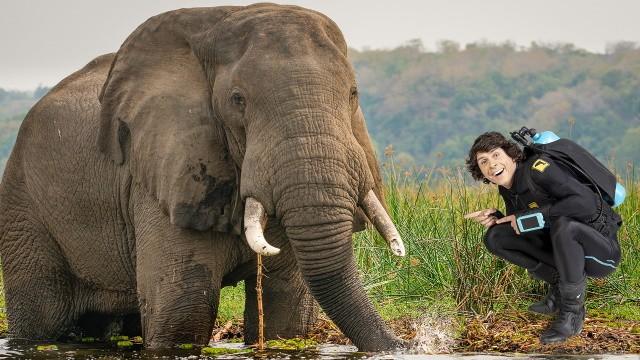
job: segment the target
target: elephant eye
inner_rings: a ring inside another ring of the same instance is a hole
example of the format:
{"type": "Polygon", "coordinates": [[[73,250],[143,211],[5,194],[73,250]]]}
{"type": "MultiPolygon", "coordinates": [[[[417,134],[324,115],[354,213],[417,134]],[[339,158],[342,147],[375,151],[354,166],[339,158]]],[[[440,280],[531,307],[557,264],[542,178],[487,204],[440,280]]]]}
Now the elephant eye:
{"type": "Polygon", "coordinates": [[[358,91],[356,87],[352,87],[350,95],[350,99],[349,99],[352,111],[353,112],[355,112],[357,110],[358,106],[358,91]]]}
{"type": "Polygon", "coordinates": [[[231,96],[231,101],[234,105],[243,107],[245,104],[245,98],[238,92],[234,92],[231,96]]]}

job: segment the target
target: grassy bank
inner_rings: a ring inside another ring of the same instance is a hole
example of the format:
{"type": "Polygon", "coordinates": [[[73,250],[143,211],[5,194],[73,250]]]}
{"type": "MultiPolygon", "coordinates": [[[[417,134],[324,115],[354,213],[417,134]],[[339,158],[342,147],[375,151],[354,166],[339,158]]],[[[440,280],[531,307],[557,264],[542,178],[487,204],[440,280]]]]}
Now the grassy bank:
{"type": "MultiPolygon", "coordinates": [[[[461,172],[446,170],[409,173],[387,170],[386,198],[391,215],[405,243],[407,254],[404,258],[392,256],[390,250],[376,231],[367,230],[354,235],[356,258],[367,290],[384,318],[390,320],[408,316],[417,317],[426,312],[453,315],[485,315],[497,312],[524,311],[529,303],[537,300],[544,291],[541,282],[530,279],[524,270],[498,259],[487,252],[482,241],[484,229],[480,224],[463,219],[462,214],[490,207],[504,208],[495,186],[468,182],[461,172]]],[[[619,269],[606,279],[590,279],[588,286],[587,305],[590,315],[617,319],[640,320],[640,183],[634,179],[632,168],[622,181],[627,189],[627,197],[623,205],[616,209],[623,216],[624,224],[618,235],[622,250],[622,260],[619,269]]],[[[242,309],[243,287],[224,288],[219,317],[223,320],[242,317],[242,309]]]]}
{"type": "MultiPolygon", "coordinates": [[[[429,174],[396,173],[390,170],[386,195],[391,214],[404,240],[407,251],[406,258],[394,258],[376,232],[368,231],[356,235],[356,256],[370,294],[379,305],[391,303],[400,308],[420,308],[424,306],[482,314],[507,308],[520,308],[543,290],[540,283],[529,278],[524,270],[504,262],[489,254],[485,249],[482,239],[484,228],[479,224],[463,219],[462,214],[491,207],[503,208],[503,204],[494,186],[477,183],[469,184],[461,173],[447,173],[441,181],[429,181],[429,174]]],[[[635,180],[630,170],[624,182],[628,194],[625,202],[617,210],[625,221],[619,235],[623,256],[619,269],[609,277],[590,281],[588,289],[588,308],[617,313],[619,316],[640,318],[640,222],[638,194],[640,184],[635,180]]]]}

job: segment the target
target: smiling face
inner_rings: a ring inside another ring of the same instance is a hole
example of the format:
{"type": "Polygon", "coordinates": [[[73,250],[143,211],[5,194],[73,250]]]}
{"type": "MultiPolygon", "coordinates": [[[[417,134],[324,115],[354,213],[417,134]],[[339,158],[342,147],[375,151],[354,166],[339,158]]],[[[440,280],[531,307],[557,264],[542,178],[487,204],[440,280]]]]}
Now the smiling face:
{"type": "Polygon", "coordinates": [[[478,152],[476,155],[478,165],[484,177],[494,184],[500,185],[508,189],[512,186],[514,174],[516,169],[516,163],[502,148],[498,147],[488,152],[478,152]]]}

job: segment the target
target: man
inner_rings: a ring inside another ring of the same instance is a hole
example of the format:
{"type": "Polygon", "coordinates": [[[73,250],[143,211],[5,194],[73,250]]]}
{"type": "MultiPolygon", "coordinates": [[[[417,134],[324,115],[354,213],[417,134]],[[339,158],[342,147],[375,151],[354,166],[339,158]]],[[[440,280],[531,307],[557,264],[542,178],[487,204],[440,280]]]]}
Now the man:
{"type": "Polygon", "coordinates": [[[620,250],[617,238],[617,232],[622,223],[620,217],[589,187],[576,179],[563,165],[544,155],[526,154],[513,142],[508,140],[499,132],[487,132],[476,139],[469,152],[467,167],[474,179],[496,184],[505,203],[506,217],[495,209],[486,209],[467,214],[465,218],[475,220],[486,227],[485,242],[487,249],[497,256],[526,269],[532,276],[549,283],[549,292],[543,300],[530,306],[531,311],[548,314],[557,313],[556,318],[541,335],[541,342],[546,344],[564,341],[582,330],[585,314],[584,302],[586,276],[603,277],[612,273],[618,265],[620,258],[620,250]]]}

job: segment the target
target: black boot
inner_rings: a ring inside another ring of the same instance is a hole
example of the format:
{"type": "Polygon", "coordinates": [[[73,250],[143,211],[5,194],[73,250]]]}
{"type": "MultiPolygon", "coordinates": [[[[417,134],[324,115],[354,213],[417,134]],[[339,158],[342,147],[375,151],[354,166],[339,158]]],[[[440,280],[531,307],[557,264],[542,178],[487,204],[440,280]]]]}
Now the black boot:
{"type": "Polygon", "coordinates": [[[528,308],[528,310],[536,313],[549,315],[554,314],[559,311],[560,305],[560,296],[557,283],[552,284],[548,284],[548,291],[545,297],[541,300],[532,304],[528,308]]]}
{"type": "Polygon", "coordinates": [[[532,304],[528,308],[529,311],[541,314],[553,314],[557,312],[560,307],[560,295],[558,289],[558,281],[559,277],[556,269],[549,266],[543,263],[539,263],[534,269],[529,269],[528,271],[531,276],[536,279],[545,281],[548,285],[548,291],[546,295],[542,300],[532,304]]]}
{"type": "Polygon", "coordinates": [[[585,297],[585,279],[577,283],[568,283],[560,281],[558,285],[561,301],[559,313],[556,318],[546,330],[542,334],[540,339],[543,344],[547,344],[563,342],[570,337],[580,333],[583,326],[585,315],[584,299],[585,297]]]}

